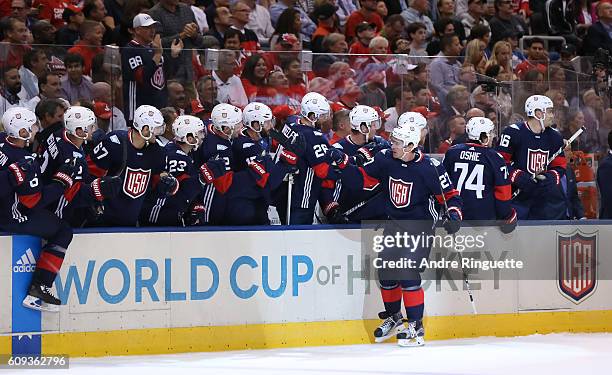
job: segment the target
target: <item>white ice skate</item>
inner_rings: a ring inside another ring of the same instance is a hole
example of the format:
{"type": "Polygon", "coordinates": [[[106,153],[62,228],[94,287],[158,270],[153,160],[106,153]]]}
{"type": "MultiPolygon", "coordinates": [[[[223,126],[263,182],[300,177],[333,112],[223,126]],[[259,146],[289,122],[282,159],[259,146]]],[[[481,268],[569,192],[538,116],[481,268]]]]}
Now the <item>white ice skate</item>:
{"type": "Polygon", "coordinates": [[[398,345],[402,347],[409,347],[422,346],[425,344],[424,335],[424,328],[421,320],[410,322],[408,324],[408,328],[402,331],[397,334],[398,345]]]}

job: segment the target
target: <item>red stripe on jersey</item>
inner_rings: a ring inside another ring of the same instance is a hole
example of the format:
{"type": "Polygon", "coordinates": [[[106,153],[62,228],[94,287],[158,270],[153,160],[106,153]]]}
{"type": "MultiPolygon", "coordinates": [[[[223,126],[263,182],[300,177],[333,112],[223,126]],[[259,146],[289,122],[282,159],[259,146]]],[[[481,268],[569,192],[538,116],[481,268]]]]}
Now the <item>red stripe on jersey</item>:
{"type": "Polygon", "coordinates": [[[402,296],[402,292],[399,286],[396,287],[392,289],[385,289],[381,288],[381,293],[383,302],[390,303],[400,301],[402,296]]]}
{"type": "Polygon", "coordinates": [[[512,155],[509,153],[501,151],[499,151],[499,153],[504,159],[508,164],[512,162],[512,155]]]}
{"type": "Polygon", "coordinates": [[[81,187],[82,182],[76,182],[69,188],[65,190],[64,195],[65,199],[69,202],[73,200],[75,195],[77,194],[81,187]]]}
{"type": "Polygon", "coordinates": [[[328,175],[330,165],[326,163],[320,163],[312,167],[317,177],[321,179],[325,179],[328,175]]]}
{"type": "Polygon", "coordinates": [[[363,177],[363,188],[366,189],[370,189],[379,184],[379,180],[375,178],[368,175],[363,168],[364,167],[359,167],[359,169],[363,177]]]}
{"type": "Polygon", "coordinates": [[[558,167],[565,169],[567,164],[567,162],[565,156],[559,155],[561,156],[557,156],[549,165],[549,168],[553,168],[558,167]]]}
{"type": "Polygon", "coordinates": [[[511,185],[503,185],[501,186],[495,186],[495,190],[494,194],[496,199],[500,201],[507,201],[511,199],[512,193],[511,189],[511,185]]]}
{"type": "Polygon", "coordinates": [[[46,251],[44,251],[36,264],[36,267],[46,270],[53,273],[58,273],[60,269],[63,262],[63,259],[57,256],[46,251]]]}
{"type": "Polygon", "coordinates": [[[447,201],[452,198],[459,195],[459,192],[455,189],[453,189],[449,191],[444,193],[444,199],[443,196],[440,194],[436,195],[436,199],[438,200],[438,203],[443,204],[445,199],[447,201]]]}
{"type": "Polygon", "coordinates": [[[90,156],[87,156],[86,159],[88,166],[88,170],[90,174],[96,177],[102,177],[106,175],[108,171],[104,169],[97,166],[93,161],[90,156]]]}
{"type": "Polygon", "coordinates": [[[30,209],[37,205],[40,200],[42,197],[41,191],[36,193],[28,195],[20,195],[19,198],[19,202],[25,206],[26,207],[30,209]]]}
{"type": "Polygon", "coordinates": [[[322,180],[322,185],[321,185],[323,188],[332,189],[335,187],[335,181],[327,179],[323,181],[322,180]]]}
{"type": "Polygon", "coordinates": [[[230,171],[218,178],[213,181],[213,184],[218,192],[222,194],[224,194],[228,191],[232,184],[233,180],[233,171],[230,171]]]}
{"type": "Polygon", "coordinates": [[[425,304],[424,303],[424,292],[422,288],[417,289],[419,290],[404,290],[403,292],[404,306],[407,307],[413,307],[421,305],[425,304]]]}

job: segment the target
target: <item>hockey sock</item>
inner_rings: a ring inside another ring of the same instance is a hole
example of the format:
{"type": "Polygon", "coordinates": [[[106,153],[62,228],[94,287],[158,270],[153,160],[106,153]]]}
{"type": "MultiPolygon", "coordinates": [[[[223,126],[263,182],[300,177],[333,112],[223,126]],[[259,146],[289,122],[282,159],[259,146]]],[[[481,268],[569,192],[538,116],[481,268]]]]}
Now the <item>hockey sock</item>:
{"type": "Polygon", "coordinates": [[[62,265],[65,255],[66,249],[63,248],[57,245],[47,244],[42,249],[41,255],[36,264],[36,269],[33,276],[33,280],[46,286],[51,287],[62,265]]]}
{"type": "Polygon", "coordinates": [[[414,321],[423,319],[424,303],[424,290],[419,286],[402,287],[402,291],[406,315],[409,321],[414,321]]]}
{"type": "Polygon", "coordinates": [[[400,311],[401,307],[401,303],[402,293],[398,283],[394,281],[382,281],[381,279],[380,283],[382,299],[385,307],[385,311],[389,314],[394,314],[400,311]]]}

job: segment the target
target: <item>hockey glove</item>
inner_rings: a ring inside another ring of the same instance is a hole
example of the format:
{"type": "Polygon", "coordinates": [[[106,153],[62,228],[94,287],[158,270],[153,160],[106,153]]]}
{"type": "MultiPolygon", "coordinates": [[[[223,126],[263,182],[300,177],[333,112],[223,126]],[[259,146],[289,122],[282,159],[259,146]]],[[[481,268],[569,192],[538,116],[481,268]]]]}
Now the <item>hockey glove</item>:
{"type": "Polygon", "coordinates": [[[31,180],[36,177],[36,172],[31,159],[24,159],[20,161],[9,165],[8,168],[11,173],[9,176],[9,181],[12,187],[15,188],[19,186],[27,180],[31,180]]]}
{"type": "Polygon", "coordinates": [[[71,187],[74,183],[74,179],[81,176],[82,171],[82,167],[79,165],[77,165],[77,159],[67,159],[57,170],[53,175],[52,179],[64,185],[66,189],[71,187]]]}
{"type": "Polygon", "coordinates": [[[355,158],[355,162],[357,166],[362,166],[364,165],[373,159],[374,155],[371,150],[367,147],[369,145],[365,145],[357,150],[357,152],[354,157],[355,158]]]}
{"type": "Polygon", "coordinates": [[[168,197],[174,195],[178,191],[179,187],[179,183],[177,179],[173,176],[168,174],[161,174],[159,182],[157,187],[157,191],[161,196],[168,197]]]}
{"type": "Polygon", "coordinates": [[[263,162],[254,160],[256,161],[249,162],[248,167],[249,167],[257,185],[262,188],[266,186],[268,179],[270,175],[265,168],[263,162]]]}
{"type": "Polygon", "coordinates": [[[93,181],[90,186],[93,194],[96,200],[100,202],[106,199],[112,199],[118,195],[122,188],[122,179],[117,176],[103,176],[105,177],[98,178],[93,181]]]}
{"type": "Polygon", "coordinates": [[[298,159],[297,155],[296,154],[285,149],[283,149],[280,153],[280,160],[281,160],[286,164],[290,166],[296,166],[298,159]]]}
{"type": "Polygon", "coordinates": [[[329,224],[345,224],[349,223],[348,218],[344,215],[337,202],[332,202],[327,205],[323,211],[328,220],[329,224]]]}
{"type": "Polygon", "coordinates": [[[537,180],[539,186],[548,188],[554,186],[556,186],[560,184],[560,175],[557,171],[553,170],[549,170],[536,176],[536,182],[537,180]]]}
{"type": "Polygon", "coordinates": [[[341,170],[345,168],[348,163],[349,159],[347,155],[345,153],[338,149],[334,147],[331,147],[327,152],[327,154],[328,162],[333,165],[337,167],[341,170]]]}
{"type": "Polygon", "coordinates": [[[538,183],[534,180],[530,174],[518,169],[513,171],[511,175],[511,179],[512,183],[516,185],[522,192],[528,195],[533,195],[538,189],[538,183]]]}
{"type": "Polygon", "coordinates": [[[182,215],[182,219],[185,226],[191,226],[202,225],[204,222],[205,207],[201,204],[197,204],[192,207],[189,211],[182,215]]]}
{"type": "Polygon", "coordinates": [[[504,234],[508,234],[514,231],[517,225],[517,215],[516,211],[513,207],[510,215],[506,220],[501,223],[500,224],[500,229],[504,234]]]}
{"type": "Polygon", "coordinates": [[[462,218],[462,213],[458,208],[454,207],[449,207],[447,216],[445,218],[443,225],[448,234],[454,234],[460,230],[462,218]]]}
{"type": "Polygon", "coordinates": [[[210,184],[216,179],[225,175],[226,171],[225,161],[222,159],[213,159],[203,164],[200,168],[200,182],[203,184],[210,184]]]}

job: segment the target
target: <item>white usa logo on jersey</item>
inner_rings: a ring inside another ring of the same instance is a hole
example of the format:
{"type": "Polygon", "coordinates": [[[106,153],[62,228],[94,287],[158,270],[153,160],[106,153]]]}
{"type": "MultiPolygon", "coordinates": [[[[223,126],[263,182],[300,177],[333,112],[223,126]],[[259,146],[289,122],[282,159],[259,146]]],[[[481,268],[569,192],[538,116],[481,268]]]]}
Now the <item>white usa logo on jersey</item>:
{"type": "Polygon", "coordinates": [[[392,177],[389,177],[389,194],[391,201],[396,208],[402,208],[406,207],[410,204],[411,192],[413,184],[412,182],[406,182],[400,179],[396,179],[392,177]]]}
{"type": "Polygon", "coordinates": [[[545,151],[540,149],[535,150],[531,149],[528,149],[527,162],[527,171],[532,174],[538,174],[545,170],[546,170],[547,166],[549,151],[545,151]]]}
{"type": "Polygon", "coordinates": [[[123,190],[126,195],[134,199],[141,197],[146,192],[151,174],[151,170],[133,169],[127,166],[123,186],[123,190]]]}

